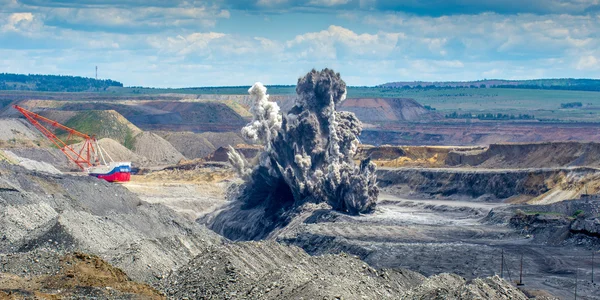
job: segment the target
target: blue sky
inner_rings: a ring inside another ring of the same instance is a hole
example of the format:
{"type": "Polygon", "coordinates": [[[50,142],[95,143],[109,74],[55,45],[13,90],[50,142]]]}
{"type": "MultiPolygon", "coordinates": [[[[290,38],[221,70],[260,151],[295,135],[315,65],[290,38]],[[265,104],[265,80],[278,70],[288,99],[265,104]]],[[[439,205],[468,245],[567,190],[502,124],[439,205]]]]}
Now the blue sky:
{"type": "Polygon", "coordinates": [[[520,79],[568,77],[600,78],[600,0],[453,0],[256,0],[244,1],[222,0],[207,1],[111,0],[0,0],[0,72],[78,75],[93,77],[95,65],[99,67],[99,77],[118,80],[129,86],[175,87],[229,85],[249,85],[259,80],[267,84],[295,84],[298,77],[315,68],[329,67],[341,73],[344,80],[351,85],[373,85],[393,81],[423,81],[472,80],[488,78],[520,79]]]}

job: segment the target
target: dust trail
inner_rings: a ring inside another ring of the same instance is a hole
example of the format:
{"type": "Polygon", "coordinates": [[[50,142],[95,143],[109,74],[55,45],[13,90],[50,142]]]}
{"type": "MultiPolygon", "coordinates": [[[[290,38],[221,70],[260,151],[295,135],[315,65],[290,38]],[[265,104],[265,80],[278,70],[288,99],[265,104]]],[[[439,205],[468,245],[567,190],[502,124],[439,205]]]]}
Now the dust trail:
{"type": "Polygon", "coordinates": [[[230,162],[240,173],[245,180],[236,195],[236,201],[229,209],[222,212],[209,222],[213,229],[235,239],[253,239],[263,237],[273,229],[289,222],[299,207],[307,203],[324,204],[332,209],[352,214],[372,212],[379,192],[376,184],[375,165],[368,160],[363,161],[357,165],[352,159],[358,147],[362,125],[352,112],[336,112],[336,108],[346,99],[346,84],[334,70],[326,69],[319,71],[313,70],[298,80],[296,105],[283,117],[279,112],[279,106],[269,101],[265,86],[257,82],[249,91],[256,99],[252,108],[253,119],[241,132],[248,141],[264,143],[264,149],[255,165],[251,165],[238,153],[231,149],[230,162]],[[259,224],[234,224],[236,219],[260,216],[259,224]]]}

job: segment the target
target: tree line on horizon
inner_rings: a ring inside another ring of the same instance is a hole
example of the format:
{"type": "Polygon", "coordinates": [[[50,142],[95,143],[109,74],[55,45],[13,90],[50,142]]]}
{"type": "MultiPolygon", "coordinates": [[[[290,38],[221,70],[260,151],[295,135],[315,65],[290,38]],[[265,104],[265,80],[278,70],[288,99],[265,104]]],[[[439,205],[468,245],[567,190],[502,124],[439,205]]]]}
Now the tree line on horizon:
{"type": "Polygon", "coordinates": [[[457,89],[472,88],[499,88],[522,89],[560,90],[595,91],[600,91],[600,79],[579,79],[565,78],[563,79],[546,79],[524,80],[485,80],[461,82],[392,82],[380,85],[379,87],[391,89],[430,90],[457,89]]]}
{"type": "Polygon", "coordinates": [[[491,120],[534,120],[536,116],[527,114],[517,114],[519,115],[496,113],[498,114],[490,113],[482,113],[478,114],[466,113],[460,114],[456,112],[454,112],[445,115],[445,118],[452,119],[468,119],[491,120]]]}
{"type": "Polygon", "coordinates": [[[82,92],[105,91],[111,87],[123,87],[123,83],[108,79],[98,79],[75,76],[59,75],[17,74],[5,73],[0,73],[0,90],[35,91],[58,92],[82,92]]]}
{"type": "MultiPolygon", "coordinates": [[[[496,88],[513,89],[564,90],[585,91],[600,91],[600,79],[572,79],[566,78],[564,79],[509,80],[486,79],[482,80],[465,82],[392,82],[372,87],[362,86],[349,86],[349,88],[373,89],[381,91],[406,90],[436,90],[496,88]]],[[[40,91],[57,92],[92,92],[105,91],[112,87],[123,88],[123,83],[109,79],[97,79],[77,76],[59,75],[22,74],[0,73],[0,90],[40,91]]],[[[170,90],[176,91],[181,90],[198,93],[221,93],[247,89],[250,86],[216,86],[177,88],[170,89],[146,87],[128,87],[139,93],[145,90],[151,91],[170,90]]],[[[266,85],[275,92],[283,92],[290,93],[295,91],[295,85],[266,85]]]]}

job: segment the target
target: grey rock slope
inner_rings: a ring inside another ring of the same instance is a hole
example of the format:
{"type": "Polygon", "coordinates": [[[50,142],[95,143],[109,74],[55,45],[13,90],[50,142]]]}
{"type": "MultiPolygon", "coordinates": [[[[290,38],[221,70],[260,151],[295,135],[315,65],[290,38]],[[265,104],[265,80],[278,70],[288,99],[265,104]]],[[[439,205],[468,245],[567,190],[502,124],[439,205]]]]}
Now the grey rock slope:
{"type": "Polygon", "coordinates": [[[95,254],[124,271],[132,279],[156,285],[171,298],[256,299],[272,299],[340,297],[347,299],[361,298],[376,299],[527,299],[522,293],[506,282],[496,277],[468,282],[457,275],[442,274],[427,279],[418,273],[399,269],[376,270],[357,258],[343,254],[311,256],[299,248],[271,241],[239,243],[229,242],[203,227],[187,220],[164,206],[145,203],[122,186],[85,176],[59,175],[32,172],[18,166],[0,164],[0,272],[19,274],[50,274],[58,271],[58,254],[77,251],[95,254]]]}
{"type": "Polygon", "coordinates": [[[357,258],[343,254],[337,255],[309,256],[299,248],[287,246],[271,242],[246,242],[226,244],[222,246],[213,247],[167,278],[164,289],[169,297],[177,299],[303,299],[501,299],[528,299],[525,295],[508,283],[498,277],[479,279],[468,282],[462,277],[452,274],[441,274],[427,278],[415,272],[400,269],[394,270],[389,269],[377,270],[369,266],[357,258]]]}
{"type": "Polygon", "coordinates": [[[150,283],[157,280],[170,271],[186,263],[208,246],[220,242],[221,238],[205,228],[187,220],[162,205],[149,204],[141,201],[132,193],[122,186],[87,176],[51,175],[28,171],[20,167],[0,164],[0,254],[13,253],[21,253],[43,248],[57,249],[61,251],[81,251],[98,255],[112,264],[122,269],[133,279],[150,283]]]}

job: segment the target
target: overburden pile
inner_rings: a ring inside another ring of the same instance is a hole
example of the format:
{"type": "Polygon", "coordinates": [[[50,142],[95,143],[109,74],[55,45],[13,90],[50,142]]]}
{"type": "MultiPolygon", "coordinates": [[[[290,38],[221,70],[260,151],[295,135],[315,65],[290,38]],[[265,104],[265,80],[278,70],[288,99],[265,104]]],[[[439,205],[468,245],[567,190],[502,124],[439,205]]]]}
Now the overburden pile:
{"type": "Polygon", "coordinates": [[[313,70],[299,80],[296,90],[298,95],[294,107],[285,115],[280,114],[278,105],[268,100],[265,87],[258,82],[248,91],[256,99],[251,111],[254,120],[242,129],[242,135],[250,142],[264,144],[264,151],[258,156],[258,161],[251,164],[231,147],[230,152],[230,162],[239,172],[245,181],[236,194],[234,203],[210,221],[212,229],[232,239],[258,239],[266,237],[273,229],[284,226],[307,204],[325,204],[335,210],[351,214],[368,213],[374,209],[379,190],[376,185],[375,165],[367,159],[357,165],[352,159],[358,148],[362,125],[352,112],[336,112],[336,108],[346,99],[346,84],[334,70],[326,69],[319,71],[313,70]],[[240,224],[238,220],[258,220],[251,224],[240,224]]]}

